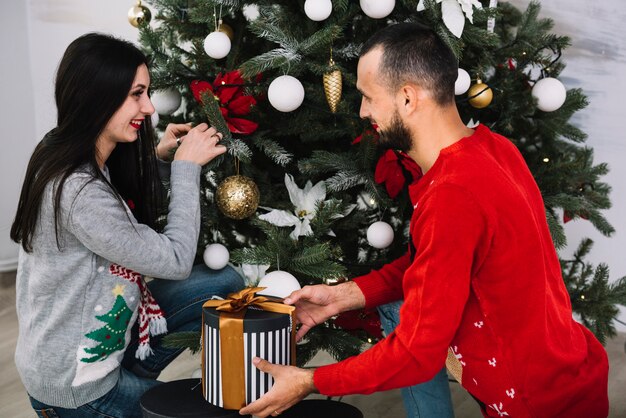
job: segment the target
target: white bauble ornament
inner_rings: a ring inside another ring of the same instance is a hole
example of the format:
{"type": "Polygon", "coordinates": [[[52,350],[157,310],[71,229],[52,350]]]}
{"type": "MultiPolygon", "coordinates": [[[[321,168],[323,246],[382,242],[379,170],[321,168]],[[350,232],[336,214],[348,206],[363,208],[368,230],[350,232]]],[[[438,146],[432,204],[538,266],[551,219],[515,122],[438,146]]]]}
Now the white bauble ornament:
{"type": "Polygon", "coordinates": [[[199,379],[202,378],[202,369],[200,368],[196,369],[192,372],[191,378],[195,379],[199,379]]]}
{"type": "Polygon", "coordinates": [[[211,33],[205,38],[204,43],[204,49],[208,56],[215,59],[220,59],[226,57],[230,51],[231,47],[231,42],[229,37],[224,32],[216,31],[211,33]]]}
{"type": "Polygon", "coordinates": [[[268,89],[268,99],[271,105],[276,109],[282,112],[290,112],[298,108],[302,103],[304,99],[305,93],[303,85],[297,78],[287,75],[283,75],[273,80],[268,89]]]}
{"type": "Polygon", "coordinates": [[[279,271],[274,271],[267,274],[259,281],[257,287],[265,287],[265,289],[257,294],[284,298],[288,296],[293,292],[300,289],[301,287],[298,281],[294,276],[287,272],[278,270],[279,271]]]}
{"type": "Polygon", "coordinates": [[[455,83],[455,95],[461,95],[467,92],[471,84],[471,80],[470,76],[466,70],[459,68],[458,73],[457,79],[455,83]]]}
{"type": "Polygon", "coordinates": [[[203,259],[206,265],[210,268],[214,270],[220,270],[225,267],[228,263],[229,259],[229,252],[226,247],[219,243],[215,243],[207,246],[204,251],[203,255],[203,259]]]}
{"type": "Polygon", "coordinates": [[[386,248],[393,242],[394,236],[394,232],[391,226],[387,222],[379,221],[374,223],[368,228],[367,233],[367,239],[370,245],[375,248],[380,249],[386,248]]]}
{"type": "Polygon", "coordinates": [[[180,107],[182,98],[180,93],[177,89],[173,88],[169,88],[164,90],[158,90],[152,93],[150,99],[157,113],[163,115],[170,115],[176,111],[180,107]]]}
{"type": "Polygon", "coordinates": [[[560,108],[566,100],[566,90],[563,84],[558,80],[552,77],[548,77],[537,81],[532,90],[532,94],[537,100],[537,107],[544,112],[551,112],[560,108]]]}
{"type": "Polygon", "coordinates": [[[156,112],[153,112],[151,116],[150,115],[152,127],[156,129],[160,120],[158,112],[154,111],[156,112]]]}
{"type": "Polygon", "coordinates": [[[383,18],[389,15],[393,10],[395,6],[395,0],[360,0],[360,6],[364,13],[368,16],[372,18],[377,19],[383,18]]]}
{"type": "Polygon", "coordinates": [[[322,21],[328,18],[332,11],[332,4],[331,0],[306,0],[304,6],[304,10],[307,17],[314,21],[322,21]]]}

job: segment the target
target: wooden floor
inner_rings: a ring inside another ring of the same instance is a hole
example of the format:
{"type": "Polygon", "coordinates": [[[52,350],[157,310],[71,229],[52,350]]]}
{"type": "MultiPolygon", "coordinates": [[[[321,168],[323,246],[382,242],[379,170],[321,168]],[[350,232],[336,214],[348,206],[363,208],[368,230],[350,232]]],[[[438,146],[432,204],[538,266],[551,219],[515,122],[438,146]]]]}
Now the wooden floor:
{"type": "MultiPolygon", "coordinates": [[[[36,416],[28,402],[26,394],[18,376],[13,359],[17,335],[17,321],[15,309],[15,292],[14,281],[4,273],[0,273],[0,306],[0,393],[0,418],[31,418],[36,416]]],[[[610,418],[626,418],[626,356],[624,349],[626,335],[620,334],[609,342],[606,347],[609,354],[610,366],[609,396],[611,401],[610,418]]],[[[343,401],[354,405],[364,412],[364,418],[404,418],[404,412],[398,389],[366,396],[358,395],[344,397],[343,401]]],[[[192,373],[199,368],[199,358],[185,352],[165,369],[160,379],[166,381],[191,377],[192,373]]],[[[452,395],[456,418],[481,418],[480,411],[471,397],[455,383],[451,383],[452,395]]],[[[313,365],[318,365],[328,360],[323,356],[319,356],[312,360],[313,365]]]]}

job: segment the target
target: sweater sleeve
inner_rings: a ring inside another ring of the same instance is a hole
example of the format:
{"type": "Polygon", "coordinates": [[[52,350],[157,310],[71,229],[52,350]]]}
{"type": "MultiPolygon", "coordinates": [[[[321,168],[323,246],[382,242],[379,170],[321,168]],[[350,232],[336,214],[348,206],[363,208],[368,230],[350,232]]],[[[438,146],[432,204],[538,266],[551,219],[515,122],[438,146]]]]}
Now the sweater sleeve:
{"type": "Polygon", "coordinates": [[[64,189],[62,205],[69,209],[68,229],[91,251],[112,262],[116,263],[145,275],[169,279],[186,279],[191,271],[196,252],[200,223],[199,184],[200,165],[184,161],[176,161],[171,164],[171,195],[166,226],[163,233],[158,233],[148,226],[136,222],[131,213],[127,211],[112,194],[108,186],[98,181],[91,181],[79,188],[76,194],[71,192],[67,197],[64,189]]]}
{"type": "Polygon", "coordinates": [[[485,251],[488,233],[486,220],[478,206],[468,194],[455,186],[439,185],[420,203],[419,212],[415,214],[411,226],[411,234],[417,253],[403,278],[404,302],[400,312],[400,322],[394,332],[365,352],[338,363],[318,368],[314,375],[315,386],[323,395],[336,396],[358,393],[364,394],[412,385],[430,380],[444,365],[449,345],[459,325],[470,288],[470,278],[485,251]]]}
{"type": "Polygon", "coordinates": [[[355,278],[354,281],[359,287],[365,297],[366,303],[366,308],[376,307],[383,304],[402,299],[403,298],[402,287],[402,280],[405,273],[410,264],[410,256],[408,252],[406,254],[381,268],[373,271],[368,274],[355,278]]]}

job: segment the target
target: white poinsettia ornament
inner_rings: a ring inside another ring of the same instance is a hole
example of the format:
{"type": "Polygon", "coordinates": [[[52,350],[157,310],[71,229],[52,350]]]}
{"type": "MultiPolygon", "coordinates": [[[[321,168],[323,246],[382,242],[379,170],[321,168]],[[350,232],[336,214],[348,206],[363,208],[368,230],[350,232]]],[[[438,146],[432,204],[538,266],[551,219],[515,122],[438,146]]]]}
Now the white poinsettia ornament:
{"type": "Polygon", "coordinates": [[[290,199],[294,207],[293,213],[283,210],[275,209],[266,214],[258,216],[259,218],[279,227],[293,226],[295,227],[290,236],[294,240],[301,236],[312,235],[313,232],[310,226],[310,222],[314,217],[316,213],[316,207],[318,203],[325,200],[326,196],[326,188],[325,183],[321,181],[314,185],[309,180],[303,189],[299,188],[291,175],[285,173],[285,184],[289,194],[290,199]]]}
{"type": "Polygon", "coordinates": [[[266,273],[270,266],[270,265],[261,264],[257,265],[243,263],[241,267],[242,272],[246,279],[246,285],[250,287],[256,287],[259,281],[266,273]]]}
{"type": "MultiPolygon", "coordinates": [[[[482,9],[482,4],[477,0],[436,0],[436,3],[441,3],[442,17],[444,23],[449,30],[458,38],[460,38],[462,34],[466,17],[473,25],[473,8],[482,9]]],[[[417,11],[421,11],[425,10],[424,1],[420,0],[417,6],[417,11]]]]}

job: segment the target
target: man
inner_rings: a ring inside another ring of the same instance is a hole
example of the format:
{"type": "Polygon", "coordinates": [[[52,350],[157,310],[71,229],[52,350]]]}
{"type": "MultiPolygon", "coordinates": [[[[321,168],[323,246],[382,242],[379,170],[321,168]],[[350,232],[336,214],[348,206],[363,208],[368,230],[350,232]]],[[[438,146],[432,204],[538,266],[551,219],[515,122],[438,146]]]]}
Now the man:
{"type": "Polygon", "coordinates": [[[375,306],[405,297],[399,324],[393,333],[364,353],[341,362],[311,370],[269,364],[259,360],[256,367],[273,375],[276,384],[265,396],[240,411],[261,416],[276,415],[314,391],[331,396],[387,390],[430,380],[445,363],[453,376],[477,399],[485,416],[594,418],[608,416],[608,361],[604,349],[588,330],[573,320],[570,301],[561,276],[560,265],[548,230],[542,196],[520,153],[511,142],[480,124],[474,132],[462,123],[454,102],[454,84],[457,72],[457,60],[432,30],[416,24],[398,24],[381,30],[364,46],[358,66],[358,89],[364,94],[360,114],[378,125],[384,145],[406,151],[422,169],[424,177],[409,188],[414,210],[411,221],[409,253],[381,269],[338,286],[308,286],[286,298],[286,303],[295,304],[298,321],[302,324],[296,338],[300,338],[312,327],[345,310],[375,306]]]}

